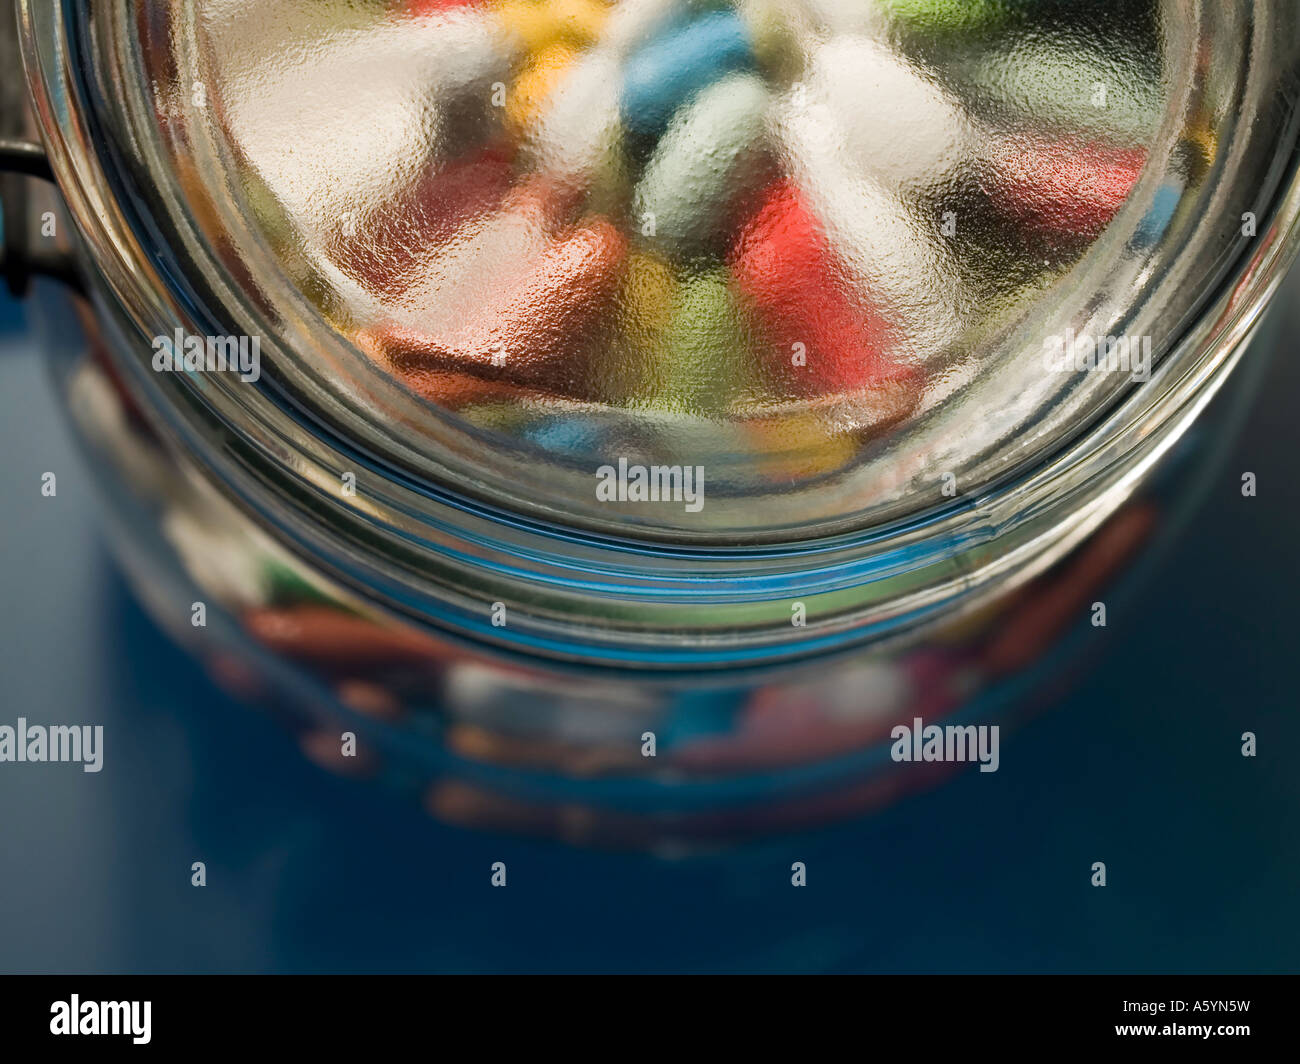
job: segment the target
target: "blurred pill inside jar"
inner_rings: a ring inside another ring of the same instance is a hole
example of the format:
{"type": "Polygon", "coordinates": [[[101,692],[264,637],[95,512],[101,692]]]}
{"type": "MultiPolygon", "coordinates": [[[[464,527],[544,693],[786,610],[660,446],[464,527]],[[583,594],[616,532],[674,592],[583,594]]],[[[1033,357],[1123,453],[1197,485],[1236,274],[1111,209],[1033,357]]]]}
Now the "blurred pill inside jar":
{"type": "MultiPolygon", "coordinates": [[[[1294,117],[1287,95],[1300,44],[1283,4],[1219,11],[1176,0],[219,0],[135,5],[118,0],[85,16],[105,93],[97,101],[122,217],[71,199],[82,226],[118,225],[114,248],[159,299],[99,294],[98,349],[71,383],[74,419],[151,507],[178,580],[230,618],[228,646],[193,631],[185,606],[155,607],[226,685],[251,695],[300,683],[374,732],[377,766],[415,738],[455,764],[494,764],[541,777],[704,780],[787,772],[810,786],[812,766],[835,762],[857,790],[821,807],[868,808],[895,792],[860,777],[899,720],[956,718],[979,693],[1030,668],[1073,623],[1090,623],[1095,593],[1160,524],[1152,472],[1227,376],[1292,240],[1294,117]],[[239,336],[235,374],[187,358],[190,339],[239,336]],[[770,671],[833,651],[835,663],[785,674],[770,671]]],[[[536,801],[455,779],[427,792],[438,815],[583,832],[536,801]]],[[[331,768],[354,769],[332,723],[307,726],[306,750],[331,768]]],[[[618,817],[609,837],[640,832],[618,817]]]]}

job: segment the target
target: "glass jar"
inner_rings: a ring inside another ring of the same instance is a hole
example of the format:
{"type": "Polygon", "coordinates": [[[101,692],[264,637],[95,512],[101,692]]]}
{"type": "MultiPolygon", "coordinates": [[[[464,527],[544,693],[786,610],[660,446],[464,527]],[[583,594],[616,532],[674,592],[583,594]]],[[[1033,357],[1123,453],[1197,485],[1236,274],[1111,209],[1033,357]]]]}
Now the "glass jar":
{"type": "Polygon", "coordinates": [[[436,815],[616,842],[711,838],[863,808],[959,765],[898,765],[896,727],[1012,720],[1036,679],[1061,668],[1056,636],[1094,622],[1107,576],[1154,533],[1167,491],[1151,478],[1232,372],[1296,246],[1295,113],[1285,88],[1298,65],[1300,31],[1279,3],[1219,12],[1184,3],[1104,4],[1084,15],[1053,5],[847,4],[597,4],[599,28],[510,20],[512,4],[320,3],[21,3],[19,27],[33,116],[72,222],[89,305],[44,314],[71,417],[100,475],[117,555],[152,614],[229,688],[283,708],[314,758],[342,771],[379,771],[421,792],[436,815]],[[868,376],[831,358],[828,329],[856,312],[886,321],[868,376]],[[713,386],[736,348],[780,353],[757,384],[713,386]],[[1072,363],[1083,337],[1133,339],[1131,366],[1072,363]],[[568,263],[618,262],[610,278],[513,272],[513,258],[568,263]],[[640,346],[641,296],[659,277],[670,323],[640,346]],[[180,359],[189,340],[232,341],[230,373],[180,359]],[[529,244],[553,210],[566,218],[553,243],[529,244]],[[710,198],[719,166],[742,219],[710,198]],[[637,497],[636,472],[661,478],[665,499],[637,497]],[[436,235],[454,206],[471,237],[436,235]],[[485,327],[450,316],[459,304],[494,316],[485,327]],[[513,134],[503,178],[493,153],[513,134]],[[818,273],[831,244],[843,269],[818,273]]]}

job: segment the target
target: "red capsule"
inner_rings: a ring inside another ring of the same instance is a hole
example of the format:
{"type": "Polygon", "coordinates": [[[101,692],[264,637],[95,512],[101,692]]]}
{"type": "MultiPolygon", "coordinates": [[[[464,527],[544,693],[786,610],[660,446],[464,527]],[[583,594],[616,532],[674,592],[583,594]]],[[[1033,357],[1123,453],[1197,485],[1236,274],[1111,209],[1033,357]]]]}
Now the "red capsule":
{"type": "Polygon", "coordinates": [[[581,395],[586,387],[586,368],[577,353],[593,333],[606,306],[615,296],[627,250],[626,239],[610,222],[599,218],[580,225],[550,243],[510,281],[486,289],[471,318],[426,332],[406,326],[382,330],[375,338],[399,372],[463,373],[489,381],[519,383],[563,395],[581,395]]]}
{"type": "Polygon", "coordinates": [[[363,617],[322,606],[301,606],[290,608],[252,608],[243,613],[244,625],[252,637],[278,654],[324,668],[342,671],[397,666],[434,665],[447,657],[448,651],[435,640],[411,628],[397,625],[385,626],[363,617]]]}
{"type": "Polygon", "coordinates": [[[459,9],[486,6],[485,0],[406,0],[405,7],[409,16],[418,17],[429,14],[450,12],[459,9]]]}
{"type": "Polygon", "coordinates": [[[1074,141],[1049,141],[1033,136],[1021,136],[999,144],[990,155],[993,172],[991,197],[1000,210],[1024,227],[1066,237],[1094,238],[1107,226],[1130,194],[1146,162],[1146,152],[1139,148],[1117,148],[1074,141]]]}
{"type": "Polygon", "coordinates": [[[783,179],[769,187],[759,210],[743,230],[731,261],[741,291],[756,310],[771,340],[766,365],[785,396],[810,396],[856,391],[915,374],[889,360],[884,351],[888,325],[857,298],[855,285],[836,255],[825,232],[796,186],[783,179]]]}
{"type": "Polygon", "coordinates": [[[497,207],[512,185],[511,150],[497,144],[445,164],[431,161],[417,179],[403,191],[360,220],[355,226],[337,238],[333,257],[344,270],[374,291],[392,293],[405,288],[423,259],[454,237],[463,227],[497,207]]]}

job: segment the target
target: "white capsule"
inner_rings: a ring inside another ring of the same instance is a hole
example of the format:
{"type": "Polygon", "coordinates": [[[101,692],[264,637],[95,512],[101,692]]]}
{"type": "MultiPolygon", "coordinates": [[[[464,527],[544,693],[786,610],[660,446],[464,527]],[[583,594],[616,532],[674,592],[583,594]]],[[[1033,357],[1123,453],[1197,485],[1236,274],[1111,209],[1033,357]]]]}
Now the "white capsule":
{"type": "Polygon", "coordinates": [[[805,82],[809,104],[818,108],[818,121],[829,121],[842,139],[846,161],[890,191],[909,196],[944,184],[977,152],[979,133],[961,104],[914,66],[877,41],[862,36],[839,37],[815,50],[805,82]]]}
{"type": "Polygon", "coordinates": [[[210,511],[200,512],[189,509],[188,504],[169,507],[162,524],[163,533],[174,548],[189,576],[199,590],[220,602],[239,608],[266,604],[268,590],[259,557],[252,543],[230,526],[213,523],[210,511]]]}
{"type": "Polygon", "coordinates": [[[298,226],[317,236],[335,231],[344,217],[358,217],[418,174],[446,131],[448,116],[466,110],[466,94],[474,94],[484,122],[500,118],[490,103],[491,83],[509,80],[510,43],[494,19],[472,11],[403,23],[373,24],[330,34],[310,25],[297,27],[304,46],[265,53],[258,42],[283,42],[286,28],[272,23],[258,33],[260,18],[271,19],[276,5],[265,5],[267,13],[226,23],[210,36],[221,85],[208,91],[220,99],[231,138],[298,226]]]}
{"type": "Polygon", "coordinates": [[[619,60],[611,49],[596,49],[586,54],[575,63],[551,95],[540,118],[530,130],[522,152],[531,169],[579,190],[589,188],[601,174],[607,174],[617,169],[622,135],[619,108],[621,82],[619,60]]]}
{"type": "Polygon", "coordinates": [[[969,298],[960,281],[953,252],[940,234],[940,219],[928,217],[864,173],[844,150],[841,128],[829,103],[795,89],[785,96],[775,110],[775,127],[784,147],[793,179],[800,185],[850,274],[858,281],[868,302],[893,324],[897,337],[892,354],[898,360],[921,365],[940,355],[962,332],[969,298]]]}

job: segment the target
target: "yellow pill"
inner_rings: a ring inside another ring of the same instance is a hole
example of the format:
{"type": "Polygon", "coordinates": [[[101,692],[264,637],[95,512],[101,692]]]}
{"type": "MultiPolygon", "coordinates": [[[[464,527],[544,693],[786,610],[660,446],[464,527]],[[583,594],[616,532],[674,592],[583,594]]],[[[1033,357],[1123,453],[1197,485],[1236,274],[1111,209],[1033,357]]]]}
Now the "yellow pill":
{"type": "Polygon", "coordinates": [[[663,327],[669,319],[677,286],[673,271],[667,262],[657,256],[641,251],[634,251],[629,257],[628,268],[624,284],[623,304],[627,318],[628,327],[631,331],[652,333],[663,327]]]}
{"type": "Polygon", "coordinates": [[[595,370],[599,377],[595,389],[607,402],[634,402],[640,398],[646,388],[661,337],[671,318],[678,282],[671,267],[661,258],[642,250],[633,250],[629,255],[619,297],[618,332],[621,338],[619,357],[606,358],[595,370]]]}
{"type": "Polygon", "coordinates": [[[598,0],[506,0],[498,8],[498,18],[506,30],[517,38],[525,49],[531,52],[540,51],[560,41],[579,47],[589,46],[598,39],[607,16],[607,4],[598,0]]]}
{"type": "Polygon", "coordinates": [[[579,52],[569,44],[553,44],[534,54],[516,79],[507,96],[506,105],[506,121],[512,131],[519,135],[534,126],[544,110],[547,100],[568,74],[568,70],[579,52]]]}
{"type": "Polygon", "coordinates": [[[858,452],[859,444],[852,433],[841,431],[814,415],[805,414],[756,419],[747,423],[749,440],[764,475],[775,482],[835,472],[849,464],[858,452]]]}

